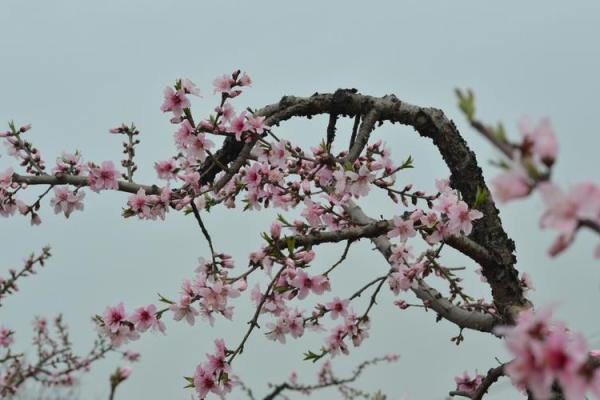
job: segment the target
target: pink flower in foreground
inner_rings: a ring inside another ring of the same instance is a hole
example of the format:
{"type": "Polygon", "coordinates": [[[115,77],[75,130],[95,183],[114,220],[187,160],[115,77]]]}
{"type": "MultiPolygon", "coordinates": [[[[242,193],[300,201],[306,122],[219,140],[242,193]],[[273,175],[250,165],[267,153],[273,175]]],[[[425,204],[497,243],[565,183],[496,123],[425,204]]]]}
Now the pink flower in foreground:
{"type": "Polygon", "coordinates": [[[83,210],[84,206],[82,201],[85,195],[84,191],[71,192],[67,186],[58,186],[54,188],[54,193],[55,197],[50,201],[50,205],[54,207],[55,214],[63,212],[66,218],[69,218],[70,214],[75,210],[83,210]]]}
{"type": "Polygon", "coordinates": [[[559,230],[562,233],[568,235],[573,233],[581,220],[597,220],[600,215],[600,188],[592,183],[584,182],[573,186],[566,194],[558,187],[550,183],[544,183],[539,185],[539,189],[543,200],[546,206],[546,210],[541,220],[541,226],[544,228],[551,228],[559,230]]]}
{"type": "Polygon", "coordinates": [[[118,178],[119,174],[116,169],[112,161],[104,161],[99,167],[92,164],[88,165],[89,171],[88,182],[91,189],[96,192],[106,189],[118,190],[118,178]]]}
{"type": "Polygon", "coordinates": [[[534,127],[532,123],[528,118],[523,118],[519,124],[519,129],[525,140],[527,145],[531,146],[531,151],[547,164],[552,164],[557,157],[559,145],[553,129],[548,118],[543,119],[534,127]]]}
{"type": "Polygon", "coordinates": [[[519,166],[514,166],[509,170],[491,180],[492,185],[494,189],[494,198],[501,203],[505,203],[511,200],[528,196],[530,194],[532,187],[531,187],[527,173],[519,166]]]}
{"type": "Polygon", "coordinates": [[[583,399],[588,391],[592,391],[597,396],[600,392],[600,374],[590,371],[585,367],[589,354],[583,335],[569,331],[564,324],[555,322],[551,320],[552,309],[548,308],[543,308],[536,312],[529,310],[522,312],[518,317],[515,326],[499,328],[497,332],[505,335],[506,346],[513,355],[515,359],[505,367],[505,372],[517,387],[530,390],[536,399],[549,399],[554,381],[559,383],[566,399],[570,400],[583,399]]]}

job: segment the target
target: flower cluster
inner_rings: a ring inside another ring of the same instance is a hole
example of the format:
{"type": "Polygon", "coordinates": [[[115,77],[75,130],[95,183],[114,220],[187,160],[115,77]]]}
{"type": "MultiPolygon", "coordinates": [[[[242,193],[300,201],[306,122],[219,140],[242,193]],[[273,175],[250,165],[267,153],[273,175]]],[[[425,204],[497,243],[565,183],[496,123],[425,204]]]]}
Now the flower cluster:
{"type": "Polygon", "coordinates": [[[505,335],[506,346],[515,359],[505,367],[505,372],[512,380],[514,385],[522,389],[531,391],[536,399],[544,400],[550,398],[554,382],[558,382],[567,400],[583,399],[590,390],[596,398],[600,398],[600,370],[593,367],[589,362],[590,354],[585,340],[581,334],[569,331],[563,323],[552,321],[552,308],[544,308],[538,311],[528,310],[521,313],[518,318],[514,327],[503,327],[498,329],[498,333],[505,335]]]}
{"type": "Polygon", "coordinates": [[[197,366],[193,378],[187,378],[195,388],[198,394],[200,399],[204,399],[208,393],[213,393],[221,396],[231,391],[232,386],[232,382],[229,377],[231,369],[229,364],[225,358],[227,353],[224,341],[221,339],[215,341],[216,350],[214,354],[207,354],[208,361],[197,366]]]}
{"type": "Polygon", "coordinates": [[[150,329],[164,333],[166,329],[164,323],[160,320],[160,316],[157,312],[156,306],[152,305],[137,308],[133,313],[128,316],[122,302],[115,306],[108,306],[102,316],[97,316],[98,328],[101,334],[109,338],[113,346],[117,347],[132,340],[137,340],[140,336],[139,334],[150,329]]]}

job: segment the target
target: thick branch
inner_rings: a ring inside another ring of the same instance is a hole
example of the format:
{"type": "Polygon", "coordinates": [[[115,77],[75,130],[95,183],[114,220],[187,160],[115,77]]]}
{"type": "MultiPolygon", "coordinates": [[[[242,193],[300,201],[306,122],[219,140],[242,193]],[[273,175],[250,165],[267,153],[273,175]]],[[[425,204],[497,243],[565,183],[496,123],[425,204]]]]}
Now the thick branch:
{"type": "MultiPolygon", "coordinates": [[[[21,175],[15,173],[12,178],[13,182],[24,183],[30,185],[63,185],[68,184],[76,186],[89,186],[88,178],[83,176],[67,175],[62,174],[56,175],[41,175],[37,176],[21,175]]],[[[159,195],[161,190],[157,185],[145,185],[127,182],[125,181],[119,181],[119,191],[136,194],[140,188],[145,190],[146,194],[152,194],[159,195]]]]}

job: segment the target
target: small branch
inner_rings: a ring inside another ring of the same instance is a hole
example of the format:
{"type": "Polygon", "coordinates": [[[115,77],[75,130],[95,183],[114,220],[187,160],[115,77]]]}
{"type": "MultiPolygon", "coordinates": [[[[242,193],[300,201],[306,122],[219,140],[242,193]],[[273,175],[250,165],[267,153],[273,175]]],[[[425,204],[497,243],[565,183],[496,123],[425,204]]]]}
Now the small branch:
{"type": "Polygon", "coordinates": [[[269,284],[251,320],[248,322],[250,326],[247,331],[242,340],[236,349],[232,353],[227,361],[230,365],[233,360],[234,360],[236,356],[242,352],[245,344],[254,328],[258,326],[258,319],[263,306],[267,299],[275,283],[284,269],[285,268],[281,268],[269,284]]]}
{"type": "Polygon", "coordinates": [[[352,163],[359,157],[362,151],[368,143],[369,136],[374,129],[375,125],[379,118],[379,114],[378,109],[374,107],[366,114],[361,124],[352,146],[341,164],[348,162],[352,163]]]}
{"type": "Polygon", "coordinates": [[[198,223],[204,236],[208,242],[212,257],[213,267],[216,267],[216,262],[215,253],[211,237],[203,222],[198,209],[193,200],[190,203],[194,216],[198,223]]]}
{"type": "Polygon", "coordinates": [[[477,119],[473,119],[469,121],[471,126],[477,131],[481,134],[489,141],[508,158],[512,160],[514,157],[514,147],[508,142],[499,138],[492,129],[477,119]]]}
{"type": "Polygon", "coordinates": [[[340,387],[356,381],[367,367],[374,365],[382,361],[390,361],[384,357],[380,357],[362,362],[353,372],[350,377],[342,379],[338,379],[332,376],[330,380],[325,382],[313,385],[299,385],[291,384],[286,382],[275,386],[272,392],[265,396],[262,400],[273,400],[281,393],[285,390],[307,392],[332,387],[340,387]]]}
{"type": "Polygon", "coordinates": [[[327,145],[330,147],[335,139],[336,131],[336,125],[338,117],[338,115],[332,112],[329,116],[329,120],[327,128],[327,145]]]}
{"type": "Polygon", "coordinates": [[[359,126],[360,125],[361,115],[357,114],[355,117],[352,131],[348,148],[352,148],[354,144],[359,126]]]}
{"type": "Polygon", "coordinates": [[[352,240],[348,240],[346,244],[345,248],[339,260],[328,269],[323,275],[326,276],[331,272],[345,260],[348,254],[350,248],[353,242],[352,240]]]}

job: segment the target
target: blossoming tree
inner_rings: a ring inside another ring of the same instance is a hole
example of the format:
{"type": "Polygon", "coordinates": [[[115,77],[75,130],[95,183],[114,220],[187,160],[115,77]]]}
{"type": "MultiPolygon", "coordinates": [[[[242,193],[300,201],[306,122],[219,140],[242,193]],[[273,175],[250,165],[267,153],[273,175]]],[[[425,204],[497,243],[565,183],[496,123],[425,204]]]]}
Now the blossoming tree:
{"type": "MultiPolygon", "coordinates": [[[[191,99],[200,96],[200,89],[188,79],[177,80],[173,87],[166,87],[161,111],[169,114],[176,131],[174,156],[155,163],[157,183],[137,183],[135,156],[140,133],[134,125],[122,125],[109,131],[124,138],[121,169],[111,161],[84,162],[81,154],[62,153],[51,168],[29,138],[31,127],[9,124],[9,130],[0,134],[9,152],[20,164],[0,174],[0,214],[5,217],[22,214],[34,225],[42,223],[44,204],[68,218],[84,209],[85,195],[112,190],[127,194],[123,217],[164,221],[169,212],[181,212],[195,219],[210,248],[189,279],[184,281],[179,296],[161,296],[153,303],[128,310],[123,303],[113,304],[93,317],[100,336],[88,356],[74,355],[62,318],[55,319],[56,337],[49,333],[47,320],[40,317],[33,323],[38,360],[32,362],[12,348],[14,333],[8,325],[0,327],[0,393],[7,396],[17,393],[23,383],[30,379],[49,385],[70,385],[77,372],[87,370],[90,364],[110,352],[118,352],[132,362],[140,356],[121,348],[151,331],[168,332],[168,320],[184,321],[193,326],[198,318],[210,324],[217,318],[239,318],[234,309],[238,297],[249,297],[256,305],[246,330],[235,344],[216,338],[214,351],[184,378],[200,400],[215,395],[225,397],[235,389],[253,399],[257,396],[242,382],[243,372],[234,368],[253,335],[262,333],[273,341],[300,340],[307,330],[322,333],[322,346],[303,355],[307,361],[324,361],[317,383],[301,383],[294,374],[287,383],[273,384],[263,398],[271,400],[295,391],[306,395],[325,387],[336,387],[345,398],[370,397],[352,385],[365,368],[383,361],[395,361],[398,356],[390,354],[362,362],[350,377],[336,378],[327,360],[348,353],[369,337],[370,314],[382,290],[392,291],[396,308],[421,307],[458,326],[461,333],[451,340],[460,344],[463,330],[473,330],[503,339],[512,358],[496,363],[491,356],[488,373],[458,376],[450,395],[481,400],[496,381],[506,375],[525,396],[534,399],[582,399],[590,393],[600,399],[600,357],[588,347],[583,336],[552,319],[551,307],[534,307],[525,294],[533,287],[527,275],[516,271],[515,245],[503,229],[495,201],[506,202],[540,190],[547,206],[541,225],[560,232],[549,253],[553,256],[566,249],[582,227],[600,232],[600,188],[592,183],[582,183],[564,192],[550,182],[558,145],[547,119],[534,126],[525,120],[520,126],[522,140],[511,142],[501,125],[495,128],[476,119],[473,92],[457,91],[460,106],[471,125],[503,153],[502,173],[492,181],[493,190],[489,191],[476,158],[452,122],[440,110],[408,104],[392,95],[376,98],[347,89],[304,97],[287,96],[272,105],[235,111],[233,102],[252,81],[247,74],[236,71],[213,80],[218,102],[211,115],[200,116],[193,113],[191,99]],[[449,169],[449,179],[438,179],[434,193],[427,193],[412,184],[397,185],[397,176],[413,166],[411,158],[399,162],[385,143],[371,139],[372,132],[383,123],[411,125],[419,135],[430,139],[449,169]],[[218,207],[241,207],[250,213],[273,207],[281,212],[262,238],[265,242],[244,260],[235,260],[222,249],[216,249],[202,216],[218,207]],[[389,267],[347,296],[335,289],[335,270],[343,264],[351,247],[360,241],[371,241],[389,267]],[[323,137],[315,135],[313,148],[305,149],[278,135],[278,126],[291,118],[309,118],[322,114],[330,117],[323,137]],[[491,300],[475,299],[462,288],[465,270],[445,265],[444,249],[454,248],[477,264],[481,280],[491,287],[491,300]],[[361,204],[376,190],[385,194],[397,211],[393,216],[370,217],[361,204]],[[313,261],[317,250],[332,243],[346,243],[337,263],[326,267],[313,261]],[[340,118],[353,118],[353,130],[344,136],[335,127],[340,118]],[[25,203],[21,193],[42,187],[34,203],[25,203]],[[359,310],[354,301],[363,294],[369,296],[367,307],[359,310]],[[409,304],[403,296],[412,290],[422,304],[409,304]],[[425,250],[417,254],[409,244],[420,241],[425,250]],[[313,306],[308,311],[302,307],[307,301],[313,306]]],[[[13,270],[0,281],[0,298],[17,291],[16,281],[32,273],[51,256],[48,248],[38,256],[31,256],[20,271],[13,270]]],[[[110,399],[132,370],[120,367],[110,378],[110,399]]],[[[385,398],[380,392],[371,398],[385,398]]]]}

